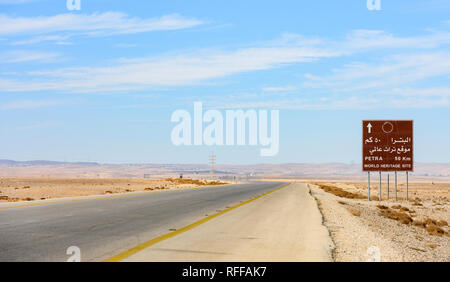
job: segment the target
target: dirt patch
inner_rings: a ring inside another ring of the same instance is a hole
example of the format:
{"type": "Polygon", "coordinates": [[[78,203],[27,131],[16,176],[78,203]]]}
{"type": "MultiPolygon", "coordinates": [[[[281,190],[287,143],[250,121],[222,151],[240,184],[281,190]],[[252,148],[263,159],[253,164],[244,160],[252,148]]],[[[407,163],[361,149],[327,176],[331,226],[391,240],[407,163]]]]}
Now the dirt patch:
{"type": "Polygon", "coordinates": [[[359,217],[361,214],[362,213],[358,210],[354,209],[349,209],[349,211],[352,215],[357,216],[359,217]]]}
{"type": "Polygon", "coordinates": [[[20,178],[0,178],[0,202],[30,201],[30,199],[50,199],[66,197],[70,197],[124,193],[170,189],[188,188],[201,186],[218,185],[228,184],[229,183],[214,180],[212,181],[197,179],[190,179],[186,178],[182,179],[173,178],[161,179],[123,178],[66,178],[22,177],[20,178]]]}

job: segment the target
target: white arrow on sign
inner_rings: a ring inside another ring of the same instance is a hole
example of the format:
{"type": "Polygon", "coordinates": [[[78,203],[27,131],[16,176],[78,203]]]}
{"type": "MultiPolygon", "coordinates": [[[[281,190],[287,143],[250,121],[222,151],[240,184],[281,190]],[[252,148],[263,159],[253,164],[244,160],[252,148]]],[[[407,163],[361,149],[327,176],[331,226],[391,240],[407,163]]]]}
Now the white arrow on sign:
{"type": "Polygon", "coordinates": [[[371,130],[372,126],[370,122],[367,126],[368,130],[369,135],[371,132],[371,130]]]}

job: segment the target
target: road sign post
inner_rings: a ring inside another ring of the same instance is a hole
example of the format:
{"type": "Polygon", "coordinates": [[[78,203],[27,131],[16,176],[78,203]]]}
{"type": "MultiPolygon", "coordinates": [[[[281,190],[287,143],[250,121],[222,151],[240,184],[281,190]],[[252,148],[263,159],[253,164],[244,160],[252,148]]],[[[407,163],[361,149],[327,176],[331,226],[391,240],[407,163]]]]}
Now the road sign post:
{"type": "MultiPolygon", "coordinates": [[[[407,183],[408,181],[408,173],[412,171],[414,167],[413,156],[413,120],[366,120],[362,122],[362,167],[363,171],[368,172],[369,181],[370,183],[370,172],[378,171],[380,173],[379,198],[381,201],[381,172],[395,171],[395,195],[397,201],[397,171],[403,171],[407,172],[407,183]]],[[[388,176],[388,199],[389,197],[389,174],[388,176]]],[[[407,198],[409,192],[407,188],[407,198]]]]}
{"type": "Polygon", "coordinates": [[[368,172],[368,199],[370,202],[370,172],[368,172]]]}
{"type": "Polygon", "coordinates": [[[408,201],[408,198],[409,194],[408,196],[409,190],[408,192],[409,188],[408,186],[409,186],[408,171],[406,171],[406,201],[408,201]]]}
{"type": "Polygon", "coordinates": [[[390,176],[388,172],[387,177],[387,199],[389,199],[389,187],[390,189],[389,184],[390,184],[389,181],[390,179],[389,178],[390,176]]]}
{"type": "Polygon", "coordinates": [[[382,194],[381,196],[382,190],[382,174],[380,170],[379,175],[379,201],[383,200],[382,199],[382,194]]]}
{"type": "Polygon", "coordinates": [[[395,171],[395,201],[397,201],[397,171],[395,171]]]}
{"type": "Polygon", "coordinates": [[[397,172],[395,172],[395,199],[397,202],[397,172]]]}

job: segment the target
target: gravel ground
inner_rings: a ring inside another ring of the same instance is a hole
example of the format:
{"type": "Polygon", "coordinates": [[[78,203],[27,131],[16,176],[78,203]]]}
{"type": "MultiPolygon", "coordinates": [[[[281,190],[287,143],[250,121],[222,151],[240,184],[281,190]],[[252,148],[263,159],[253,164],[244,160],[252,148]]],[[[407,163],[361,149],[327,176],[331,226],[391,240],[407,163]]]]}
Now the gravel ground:
{"type": "MultiPolygon", "coordinates": [[[[218,183],[211,181],[202,181],[183,178],[184,179],[149,179],[127,178],[54,178],[34,177],[8,178],[0,177],[0,203],[5,202],[31,201],[38,200],[45,200],[58,198],[110,194],[136,192],[158,190],[174,189],[189,188],[207,185],[217,185],[218,183]]],[[[220,184],[226,184],[224,181],[220,184]]]]}
{"type": "MultiPolygon", "coordinates": [[[[422,206],[413,206],[412,202],[402,201],[398,202],[386,201],[369,201],[362,199],[350,199],[339,197],[324,191],[317,186],[310,184],[311,192],[318,202],[326,225],[335,244],[333,255],[334,261],[371,261],[420,262],[425,261],[436,262],[441,261],[446,262],[450,261],[450,236],[434,236],[427,233],[425,229],[410,225],[406,225],[394,220],[386,218],[380,215],[378,205],[383,205],[390,207],[400,204],[401,206],[416,210],[416,215],[412,218],[419,219],[429,216],[438,220],[433,208],[426,203],[422,206]]],[[[444,212],[446,210],[448,202],[442,204],[444,212]]],[[[448,216],[448,212],[443,215],[439,212],[439,216],[448,216]]],[[[449,231],[448,225],[444,230],[449,231]]]]}

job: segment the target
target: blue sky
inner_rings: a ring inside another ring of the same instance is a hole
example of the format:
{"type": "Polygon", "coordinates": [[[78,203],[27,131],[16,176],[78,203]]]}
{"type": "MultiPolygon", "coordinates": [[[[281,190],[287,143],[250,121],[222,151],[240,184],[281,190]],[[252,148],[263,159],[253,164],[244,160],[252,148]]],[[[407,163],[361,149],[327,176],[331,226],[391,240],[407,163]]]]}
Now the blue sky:
{"type": "Polygon", "coordinates": [[[381,0],[381,11],[368,11],[365,0],[313,1],[139,1],[81,0],[81,11],[68,11],[65,0],[0,0],[0,154],[0,158],[20,160],[44,159],[66,161],[91,161],[121,163],[205,163],[211,150],[215,152],[218,163],[350,162],[359,163],[361,158],[361,119],[413,119],[415,123],[415,160],[419,162],[450,162],[450,0],[381,0]],[[175,109],[193,110],[193,101],[202,101],[205,108],[216,109],[276,109],[280,111],[280,147],[278,155],[271,157],[259,157],[259,147],[245,146],[173,146],[169,136],[174,126],[169,119],[175,109]]]}

